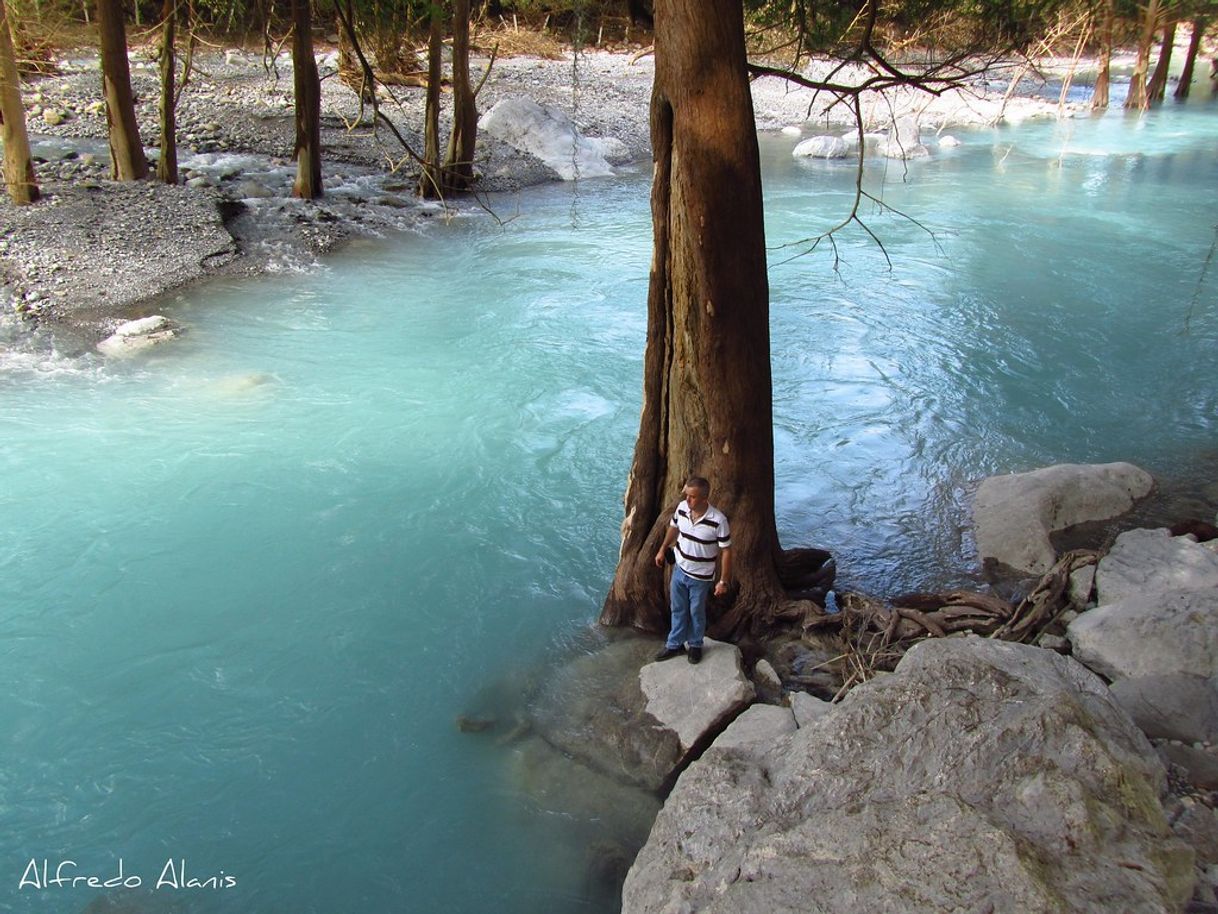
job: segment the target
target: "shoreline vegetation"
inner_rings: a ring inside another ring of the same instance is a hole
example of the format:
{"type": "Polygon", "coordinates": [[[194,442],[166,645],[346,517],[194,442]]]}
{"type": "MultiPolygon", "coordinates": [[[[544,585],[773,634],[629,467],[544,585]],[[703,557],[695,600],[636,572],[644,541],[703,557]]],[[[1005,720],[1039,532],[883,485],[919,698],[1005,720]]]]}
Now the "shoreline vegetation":
{"type": "MultiPolygon", "coordinates": [[[[110,180],[99,56],[93,49],[65,51],[56,62],[55,73],[27,83],[24,99],[43,200],[28,207],[0,201],[0,312],[15,339],[38,327],[48,328],[63,353],[88,351],[125,321],[153,314],[164,294],[211,276],[259,274],[287,262],[310,262],[354,237],[411,228],[426,220],[476,208],[484,196],[562,179],[555,165],[484,127],[479,133],[475,194],[438,203],[416,197],[413,163],[392,131],[373,123],[357,92],[337,75],[338,48],[317,46],[321,80],[321,141],[325,195],[311,202],[291,197],[293,127],[291,59],[285,50],[271,62],[261,52],[238,48],[200,50],[178,110],[179,184],[110,180]]],[[[655,62],[646,51],[566,50],[558,57],[475,57],[472,79],[485,82],[476,102],[481,116],[505,100],[529,99],[543,111],[567,117],[579,139],[613,145],[613,166],[646,167],[650,157],[648,109],[655,62]]],[[[1020,62],[991,67],[965,87],[935,97],[908,87],[863,96],[864,130],[882,132],[913,116],[923,132],[1080,114],[1082,106],[1041,96],[1046,79],[1070,71],[1078,80],[1094,62],[1043,58],[1031,76],[1020,62]]],[[[853,126],[845,105],[776,77],[762,76],[751,83],[758,130],[813,136],[842,134],[853,126]]],[[[155,163],[158,87],[154,48],[136,48],[129,53],[139,123],[155,163]]],[[[412,149],[422,148],[424,89],[396,85],[380,104],[412,149]]],[[[804,72],[824,76],[832,65],[814,60],[804,72]]],[[[1133,58],[1115,57],[1117,68],[1133,58]]]]}

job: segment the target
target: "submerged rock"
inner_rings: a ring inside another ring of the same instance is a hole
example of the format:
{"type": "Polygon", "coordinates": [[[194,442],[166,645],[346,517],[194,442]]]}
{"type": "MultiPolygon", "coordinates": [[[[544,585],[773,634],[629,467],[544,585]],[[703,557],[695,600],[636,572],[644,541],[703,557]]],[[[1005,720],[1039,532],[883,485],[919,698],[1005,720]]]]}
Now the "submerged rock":
{"type": "Polygon", "coordinates": [[[978,552],[983,561],[993,561],[1027,574],[1043,574],[1052,566],[1056,556],[1048,534],[1088,521],[1103,520],[1118,516],[1131,508],[1135,500],[1148,494],[1153,486],[1153,477],[1129,462],[1098,465],[1061,464],[1023,473],[989,477],[981,482],[974,501],[973,515],[978,552]]]}
{"type": "Polygon", "coordinates": [[[1193,853],[1170,832],[1159,799],[1166,782],[1162,763],[1098,679],[1071,659],[1029,646],[972,638],[921,642],[907,653],[895,673],[857,688],[820,720],[781,738],[764,754],[713,747],[682,774],[625,881],[623,912],[874,912],[994,911],[998,914],[1056,914],[1060,912],[1160,912],[1181,909],[1193,890],[1193,853]]]}
{"type": "Polygon", "coordinates": [[[878,144],[878,152],[884,157],[904,160],[930,156],[929,149],[921,143],[919,125],[916,118],[907,116],[897,118],[884,140],[878,144]]]}

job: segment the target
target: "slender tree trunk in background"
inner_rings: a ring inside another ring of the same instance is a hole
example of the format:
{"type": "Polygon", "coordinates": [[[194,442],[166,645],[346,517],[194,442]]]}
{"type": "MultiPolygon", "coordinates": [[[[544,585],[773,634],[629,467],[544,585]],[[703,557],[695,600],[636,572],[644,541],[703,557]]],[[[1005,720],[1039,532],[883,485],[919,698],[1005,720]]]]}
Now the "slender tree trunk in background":
{"type": "Polygon", "coordinates": [[[25,205],[38,201],[40,194],[33,167],[20,88],[20,82],[13,39],[4,2],[0,0],[0,140],[4,145],[3,177],[9,195],[15,205],[25,205]]]}
{"type": "Polygon", "coordinates": [[[1134,71],[1131,77],[1129,91],[1124,108],[1144,110],[1148,107],[1148,96],[1146,90],[1146,84],[1151,46],[1158,26],[1160,0],[1149,0],[1144,16],[1143,26],[1137,49],[1137,59],[1134,71]]]}
{"type": "Polygon", "coordinates": [[[1164,28],[1164,36],[1156,66],[1147,88],[1147,99],[1149,103],[1162,102],[1165,97],[1165,92],[1177,25],[1174,20],[1167,22],[1164,28]]]}
{"type": "Polygon", "coordinates": [[[136,180],[148,177],[148,167],[139,133],[134,107],[121,0],[98,0],[97,6],[104,94],[106,106],[111,160],[111,175],[116,180],[136,180]]]}
{"type": "Polygon", "coordinates": [[[1174,94],[1175,99],[1184,99],[1189,96],[1195,68],[1195,64],[1202,38],[1206,29],[1207,23],[1205,19],[1199,18],[1192,22],[1192,31],[1189,45],[1179,82],[1174,94]]]}
{"type": "Polygon", "coordinates": [[[156,171],[158,179],[167,184],[176,185],[178,181],[178,169],[176,139],[176,59],[175,50],[177,15],[176,0],[164,0],[161,50],[159,63],[161,86],[160,111],[160,154],[156,171]]]}
{"type": "Polygon", "coordinates": [[[428,59],[428,72],[424,120],[424,161],[418,189],[420,195],[427,198],[435,198],[442,195],[442,180],[440,166],[439,129],[439,113],[442,75],[443,13],[441,5],[436,2],[431,11],[429,30],[428,59]]]}
{"type": "Polygon", "coordinates": [[[452,53],[453,125],[442,170],[444,192],[459,192],[469,189],[474,179],[473,164],[476,146],[477,115],[476,104],[469,77],[469,48],[470,0],[453,0],[453,48],[452,53]]]}
{"type": "Polygon", "coordinates": [[[293,56],[296,136],[294,154],[297,164],[297,174],[293,188],[293,196],[312,200],[322,195],[322,183],[320,145],[320,82],[313,51],[310,0],[292,0],[293,30],[293,56]]]}
{"type": "Polygon", "coordinates": [[[770,624],[787,601],[775,566],[780,554],[774,511],[774,476],[768,294],[758,147],[746,63],[741,0],[658,0],[655,6],[655,82],[650,110],[654,167],[652,202],[654,242],[648,298],[648,324],[640,430],[627,485],[619,562],[600,622],[662,633],[670,626],[662,571],[652,563],[687,476],[706,476],[712,484],[711,501],[727,513],[732,524],[735,589],[724,604],[713,601],[708,628],[720,638],[770,624]]]}
{"type": "Polygon", "coordinates": [[[1115,15],[1115,0],[1104,0],[1101,12],[1099,70],[1095,84],[1091,105],[1093,110],[1107,108],[1109,104],[1112,49],[1113,45],[1113,26],[1115,15]]]}

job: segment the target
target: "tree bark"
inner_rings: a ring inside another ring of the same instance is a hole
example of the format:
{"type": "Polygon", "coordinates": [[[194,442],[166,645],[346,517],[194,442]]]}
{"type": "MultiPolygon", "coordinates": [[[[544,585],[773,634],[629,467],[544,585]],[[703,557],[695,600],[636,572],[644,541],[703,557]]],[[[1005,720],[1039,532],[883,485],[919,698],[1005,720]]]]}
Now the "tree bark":
{"type": "Polygon", "coordinates": [[[313,51],[310,0],[292,0],[293,30],[293,55],[296,136],[294,154],[297,164],[297,174],[293,187],[293,196],[306,199],[315,199],[323,194],[320,149],[320,82],[313,51]]]}
{"type": "Polygon", "coordinates": [[[20,88],[20,82],[13,40],[4,0],[0,0],[0,139],[4,145],[3,178],[10,197],[15,205],[31,204],[39,199],[40,193],[33,167],[20,88]]]}
{"type": "Polygon", "coordinates": [[[1164,28],[1164,35],[1157,63],[1147,88],[1148,103],[1162,102],[1165,97],[1165,92],[1177,25],[1175,21],[1171,20],[1167,22],[1164,28]]]}
{"type": "Polygon", "coordinates": [[[1113,45],[1113,32],[1115,13],[1115,0],[1104,0],[1102,10],[1102,18],[1100,30],[1101,38],[1101,45],[1099,59],[1099,70],[1096,80],[1091,105],[1092,110],[1107,108],[1109,104],[1111,73],[1111,61],[1113,45]]]}
{"type": "Polygon", "coordinates": [[[712,482],[711,501],[727,513],[732,524],[734,588],[724,601],[712,601],[709,623],[712,634],[723,637],[766,626],[785,599],[775,562],[781,551],[775,525],[772,413],[768,299],[759,157],[746,62],[741,0],[658,0],[655,11],[655,81],[650,111],[654,167],[652,206],[654,244],[648,298],[648,323],[640,429],[627,485],[619,562],[600,622],[660,633],[669,630],[662,571],[652,562],[688,475],[702,475],[712,482]]]}
{"type": "Polygon", "coordinates": [[[106,106],[112,177],[116,180],[138,180],[148,177],[148,165],[143,149],[135,113],[129,66],[121,0],[98,0],[98,20],[104,93],[106,106]]]}
{"type": "Polygon", "coordinates": [[[1149,101],[1146,89],[1146,83],[1150,52],[1158,24],[1160,5],[1160,0],[1149,0],[1144,16],[1143,26],[1137,49],[1137,58],[1134,71],[1131,77],[1129,91],[1124,107],[1128,109],[1146,110],[1149,101]]]}
{"type": "Polygon", "coordinates": [[[452,55],[453,125],[442,170],[444,192],[462,192],[472,185],[474,177],[473,163],[476,145],[477,115],[476,104],[469,77],[469,40],[470,0],[453,0],[453,46],[452,55]]]}
{"type": "Polygon", "coordinates": [[[1199,51],[1201,39],[1204,34],[1207,24],[1205,19],[1199,18],[1193,21],[1189,45],[1185,61],[1177,87],[1174,93],[1175,99],[1184,99],[1189,96],[1195,68],[1195,64],[1199,51]]]}
{"type": "Polygon", "coordinates": [[[176,0],[163,0],[162,38],[159,63],[161,87],[160,110],[160,153],[156,171],[158,179],[167,184],[176,185],[178,181],[178,169],[176,139],[176,61],[175,48],[177,19],[176,0]]]}
{"type": "Polygon", "coordinates": [[[428,72],[424,119],[424,138],[423,165],[418,188],[421,197],[434,198],[443,196],[439,142],[439,114],[442,73],[443,21],[442,7],[438,3],[432,7],[430,18],[428,52],[428,72]]]}

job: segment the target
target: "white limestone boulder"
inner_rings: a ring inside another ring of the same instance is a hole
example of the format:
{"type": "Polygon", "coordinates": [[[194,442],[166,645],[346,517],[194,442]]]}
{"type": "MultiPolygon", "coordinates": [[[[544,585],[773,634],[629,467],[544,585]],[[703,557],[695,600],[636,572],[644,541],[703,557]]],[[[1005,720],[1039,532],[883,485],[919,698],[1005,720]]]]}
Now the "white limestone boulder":
{"type": "Polygon", "coordinates": [[[627,160],[630,154],[624,143],[616,138],[595,138],[583,136],[567,114],[559,109],[544,106],[525,96],[512,96],[501,100],[482,116],[478,125],[479,131],[535,156],[566,180],[614,175],[613,163],[627,160]]]}
{"type": "Polygon", "coordinates": [[[847,158],[855,153],[843,138],[836,136],[816,136],[804,140],[795,146],[792,152],[793,158],[817,158],[834,159],[847,158]]]}
{"type": "Polygon", "coordinates": [[[660,912],[818,914],[861,911],[939,914],[948,911],[988,911],[994,914],[1151,914],[1181,910],[1194,888],[1193,853],[1170,832],[1159,799],[1166,781],[1161,761],[1099,680],[1074,660],[1032,647],[983,639],[926,640],[909,651],[895,673],[857,688],[818,722],[782,737],[765,752],[714,748],[682,773],[624,883],[623,914],[660,912]]]}
{"type": "Polygon", "coordinates": [[[1177,673],[1186,673],[1207,678],[1218,675],[1218,587],[1201,590],[1184,589],[1139,594],[1086,611],[1068,625],[1067,635],[1072,644],[1074,657],[1091,669],[1112,680],[1177,673]]]}
{"type": "Polygon", "coordinates": [[[700,664],[689,664],[682,658],[648,664],[639,671],[639,682],[646,701],[646,711],[659,722],[660,726],[676,735],[683,750],[688,752],[725,728],[755,698],[755,688],[744,674],[740,649],[731,644],[705,639],[703,659],[700,664]]]}
{"type": "Polygon", "coordinates": [[[160,315],[154,315],[121,324],[112,335],[97,344],[97,350],[105,356],[122,358],[131,356],[174,338],[178,334],[168,319],[160,315]]]}
{"type": "Polygon", "coordinates": [[[1112,683],[1111,689],[1116,699],[1145,734],[1152,738],[1177,740],[1191,744],[1199,742],[1218,742],[1218,680],[1185,673],[1169,673],[1122,679],[1112,683]]]}
{"type": "Polygon", "coordinates": [[[888,158],[907,160],[930,156],[930,150],[921,143],[919,125],[916,118],[907,116],[896,119],[884,140],[877,145],[879,154],[888,158]]]}
{"type": "Polygon", "coordinates": [[[1153,477],[1129,462],[1098,465],[1061,464],[1017,474],[989,477],[981,482],[974,500],[973,515],[977,548],[982,561],[993,561],[1027,574],[1043,574],[1054,562],[1055,554],[1049,534],[1084,522],[1110,519],[1128,511],[1135,500],[1148,494],[1153,486],[1153,477]]]}
{"type": "Polygon", "coordinates": [[[830,702],[821,699],[806,692],[795,692],[790,695],[791,707],[798,727],[808,727],[833,709],[834,705],[830,702]]]}
{"type": "Polygon", "coordinates": [[[1130,598],[1169,590],[1218,588],[1218,554],[1188,537],[1172,537],[1167,529],[1136,529],[1121,533],[1098,565],[1095,584],[1098,604],[1102,605],[1130,598]]]}

